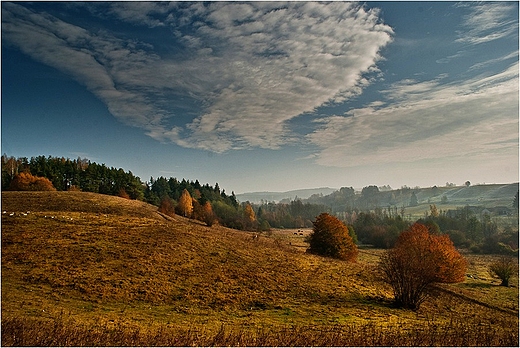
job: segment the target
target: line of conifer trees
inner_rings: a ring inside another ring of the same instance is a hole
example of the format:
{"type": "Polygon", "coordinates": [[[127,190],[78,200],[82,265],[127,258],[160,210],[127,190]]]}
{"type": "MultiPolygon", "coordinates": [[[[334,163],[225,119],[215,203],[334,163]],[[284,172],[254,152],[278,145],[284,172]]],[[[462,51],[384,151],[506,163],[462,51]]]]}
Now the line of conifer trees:
{"type": "Polygon", "coordinates": [[[34,176],[48,179],[58,191],[77,190],[119,196],[127,198],[145,201],[154,205],[159,206],[162,199],[168,197],[174,201],[178,201],[185,188],[196,201],[202,206],[208,201],[216,208],[214,213],[222,215],[220,221],[225,223],[241,217],[241,208],[233,191],[230,196],[216,184],[212,186],[208,184],[202,185],[197,181],[188,181],[184,179],[180,181],[175,178],[150,178],[150,182],[144,182],[130,171],[126,171],[120,168],[109,167],[104,164],[99,164],[83,158],[71,159],[62,157],[40,156],[28,158],[24,157],[16,158],[5,154],[1,156],[2,174],[1,187],[3,191],[12,189],[11,185],[16,176],[21,173],[29,173],[34,176]]]}

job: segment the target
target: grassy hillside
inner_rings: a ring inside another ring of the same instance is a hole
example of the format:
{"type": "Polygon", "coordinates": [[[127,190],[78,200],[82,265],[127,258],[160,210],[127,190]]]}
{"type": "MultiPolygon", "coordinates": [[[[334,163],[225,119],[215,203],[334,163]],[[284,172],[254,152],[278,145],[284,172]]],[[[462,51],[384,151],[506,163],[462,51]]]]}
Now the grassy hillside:
{"type": "Polygon", "coordinates": [[[447,202],[452,205],[464,206],[468,205],[489,207],[502,206],[511,207],[515,195],[518,191],[518,183],[500,184],[476,185],[469,186],[447,187],[426,188],[418,190],[417,197],[420,203],[429,201],[433,203],[441,203],[443,195],[447,197],[447,202]]]}
{"type": "Polygon", "coordinates": [[[250,201],[248,202],[253,203],[259,204],[262,200],[268,202],[279,202],[283,200],[293,200],[297,197],[300,199],[305,199],[313,195],[318,194],[327,195],[337,190],[327,187],[323,187],[321,188],[305,189],[288,191],[284,192],[249,192],[236,195],[237,199],[242,202],[250,201]]]}
{"type": "Polygon", "coordinates": [[[491,336],[482,344],[518,344],[518,286],[503,288],[484,271],[489,259],[471,257],[468,281],[461,284],[445,286],[417,312],[392,308],[390,290],[377,281],[375,269],[381,250],[362,250],[358,262],[353,264],[306,254],[303,237],[287,231],[274,231],[252,239],[252,234],[218,226],[208,227],[181,217],[172,218],[159,214],[154,206],[117,197],[78,192],[2,192],[2,344],[121,345],[375,345],[437,344],[474,345],[478,333],[491,336]],[[68,337],[55,341],[46,341],[42,334],[49,327],[54,328],[56,337],[68,337]],[[476,333],[464,338],[459,331],[469,329],[476,333]],[[434,330],[454,330],[452,336],[434,330]]]}

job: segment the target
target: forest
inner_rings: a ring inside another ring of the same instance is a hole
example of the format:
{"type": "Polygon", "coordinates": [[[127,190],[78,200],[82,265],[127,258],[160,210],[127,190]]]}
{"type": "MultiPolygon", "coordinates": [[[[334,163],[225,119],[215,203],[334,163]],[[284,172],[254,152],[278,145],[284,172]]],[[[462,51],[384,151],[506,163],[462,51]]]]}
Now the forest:
{"type": "MultiPolygon", "coordinates": [[[[217,183],[213,186],[183,179],[159,177],[145,182],[131,172],[78,158],[73,160],[61,157],[41,156],[26,158],[8,157],[5,153],[2,157],[2,191],[28,189],[18,187],[22,172],[34,177],[47,179],[51,188],[60,191],[75,190],[105,194],[143,201],[158,206],[160,211],[169,214],[180,214],[203,221],[210,225],[216,222],[224,226],[241,230],[258,231],[268,231],[272,228],[312,228],[314,218],[325,211],[339,217],[349,228],[360,243],[382,248],[391,248],[402,231],[418,220],[405,212],[407,208],[418,205],[418,199],[414,190],[405,187],[398,190],[382,191],[376,186],[367,186],[358,194],[352,187],[345,187],[327,196],[315,195],[306,200],[296,199],[286,202],[263,202],[256,204],[238,201],[234,192],[227,194],[217,183]]],[[[438,209],[436,204],[430,204],[429,209],[419,220],[437,234],[448,234],[455,245],[479,253],[518,254],[518,224],[502,223],[479,210],[466,206],[443,210],[438,209]]],[[[506,210],[509,215],[512,211],[518,220],[518,191],[506,210]]],[[[440,188],[429,188],[433,196],[444,194],[440,188]]],[[[445,193],[440,199],[444,203],[447,199],[445,193]]]]}

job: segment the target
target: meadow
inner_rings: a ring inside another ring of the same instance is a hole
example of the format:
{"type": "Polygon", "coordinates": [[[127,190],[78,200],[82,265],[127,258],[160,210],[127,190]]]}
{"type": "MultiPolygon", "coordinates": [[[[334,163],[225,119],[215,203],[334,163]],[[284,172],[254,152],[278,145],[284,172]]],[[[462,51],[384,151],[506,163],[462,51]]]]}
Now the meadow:
{"type": "Polygon", "coordinates": [[[377,264],[383,250],[362,248],[356,264],[307,254],[304,238],[310,231],[276,230],[260,233],[256,239],[253,233],[235,230],[216,225],[208,227],[197,221],[161,215],[155,206],[118,197],[79,192],[2,192],[2,346],[193,346],[409,346],[518,346],[518,277],[506,288],[488,274],[487,267],[497,256],[465,254],[469,263],[466,280],[460,284],[437,285],[432,296],[417,312],[393,307],[391,290],[378,279],[377,264]]]}

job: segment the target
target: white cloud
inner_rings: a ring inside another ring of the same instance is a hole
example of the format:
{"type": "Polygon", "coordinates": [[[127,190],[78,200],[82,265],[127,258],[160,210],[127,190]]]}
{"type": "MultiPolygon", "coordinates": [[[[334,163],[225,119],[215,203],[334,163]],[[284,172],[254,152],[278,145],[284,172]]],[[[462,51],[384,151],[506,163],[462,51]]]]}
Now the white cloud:
{"type": "Polygon", "coordinates": [[[509,60],[515,58],[518,60],[518,50],[517,50],[505,56],[492,59],[475,64],[468,69],[471,70],[482,69],[494,64],[509,60]]]}
{"type": "Polygon", "coordinates": [[[320,121],[320,127],[313,133],[308,136],[309,140],[321,149],[315,156],[317,163],[325,166],[346,167],[394,163],[412,163],[424,160],[437,160],[453,162],[463,162],[471,158],[489,159],[518,157],[518,62],[506,70],[495,75],[485,77],[481,76],[468,81],[444,83],[442,77],[431,81],[417,82],[409,80],[398,82],[385,92],[388,98],[388,103],[377,103],[364,108],[351,110],[347,115],[328,117],[320,121]]]}
{"type": "MultiPolygon", "coordinates": [[[[161,141],[172,141],[182,146],[222,152],[232,149],[254,147],[275,149],[291,141],[292,136],[286,122],[329,102],[338,102],[360,93],[368,81],[363,74],[376,72],[380,49],[392,40],[393,30],[379,21],[379,11],[348,2],[334,2],[327,4],[308,2],[270,3],[175,3],[171,5],[160,3],[124,3],[111,3],[108,13],[130,23],[149,27],[170,26],[174,35],[164,40],[175,39],[184,44],[183,50],[169,56],[160,56],[150,51],[151,45],[118,37],[108,32],[92,32],[43,13],[35,13],[19,5],[3,4],[2,29],[3,39],[16,46],[31,57],[68,74],[83,84],[106,104],[112,114],[123,122],[144,129],[147,134],[161,141]],[[184,97],[195,99],[203,111],[188,124],[179,124],[171,101],[184,97]]],[[[88,4],[94,14],[97,4],[88,4]]]]}
{"type": "Polygon", "coordinates": [[[469,7],[470,13],[465,16],[465,20],[463,24],[464,30],[459,33],[458,42],[473,44],[479,44],[495,40],[514,34],[518,33],[518,21],[510,18],[512,16],[518,18],[518,3],[512,2],[480,2],[476,5],[473,3],[460,3],[459,6],[465,7],[469,7]]]}

